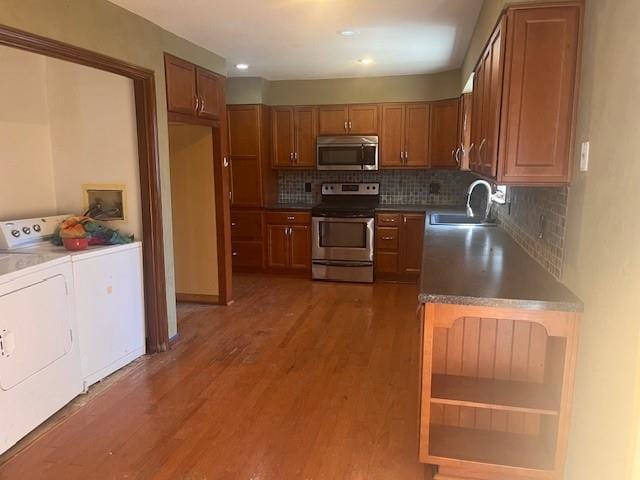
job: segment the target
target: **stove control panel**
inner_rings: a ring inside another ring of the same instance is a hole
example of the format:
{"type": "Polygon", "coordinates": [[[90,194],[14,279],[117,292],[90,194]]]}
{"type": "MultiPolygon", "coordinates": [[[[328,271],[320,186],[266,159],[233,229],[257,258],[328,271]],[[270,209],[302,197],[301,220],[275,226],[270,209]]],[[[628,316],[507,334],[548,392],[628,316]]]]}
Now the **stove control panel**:
{"type": "Polygon", "coordinates": [[[18,220],[0,221],[0,250],[11,250],[30,245],[50,238],[54,233],[59,224],[71,215],[60,215],[18,220]]]}
{"type": "Polygon", "coordinates": [[[379,195],[379,183],[323,183],[321,191],[322,195],[379,195]]]}

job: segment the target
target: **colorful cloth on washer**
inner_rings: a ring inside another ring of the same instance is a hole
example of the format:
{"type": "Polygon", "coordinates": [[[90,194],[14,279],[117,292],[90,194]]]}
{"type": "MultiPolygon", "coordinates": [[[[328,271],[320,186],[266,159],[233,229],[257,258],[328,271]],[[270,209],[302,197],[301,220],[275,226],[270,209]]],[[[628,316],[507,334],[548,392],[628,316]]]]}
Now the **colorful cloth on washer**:
{"type": "Polygon", "coordinates": [[[55,245],[63,245],[62,238],[90,238],[89,245],[114,245],[131,243],[134,239],[133,235],[125,235],[114,229],[109,228],[89,217],[83,216],[72,216],[63,221],[57,228],[53,236],[52,241],[55,245]]]}

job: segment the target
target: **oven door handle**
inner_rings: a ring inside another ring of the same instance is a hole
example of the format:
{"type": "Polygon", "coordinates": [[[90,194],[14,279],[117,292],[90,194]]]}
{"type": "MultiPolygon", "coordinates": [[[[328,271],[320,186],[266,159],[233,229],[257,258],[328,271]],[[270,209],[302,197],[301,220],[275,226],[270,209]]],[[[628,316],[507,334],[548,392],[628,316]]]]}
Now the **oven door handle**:
{"type": "Polygon", "coordinates": [[[361,261],[347,261],[325,260],[313,260],[313,264],[317,265],[330,266],[353,267],[365,267],[372,266],[373,262],[361,261]]]}

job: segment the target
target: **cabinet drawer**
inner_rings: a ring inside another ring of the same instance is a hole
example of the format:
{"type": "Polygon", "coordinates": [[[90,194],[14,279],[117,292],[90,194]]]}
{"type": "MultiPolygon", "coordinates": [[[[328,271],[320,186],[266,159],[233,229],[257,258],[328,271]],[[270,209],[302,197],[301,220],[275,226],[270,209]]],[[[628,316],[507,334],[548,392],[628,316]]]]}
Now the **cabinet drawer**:
{"type": "Polygon", "coordinates": [[[376,253],[375,260],[375,269],[376,273],[381,274],[394,274],[398,273],[399,263],[399,254],[396,252],[388,252],[382,251],[376,253]]]}
{"type": "Polygon", "coordinates": [[[399,244],[399,231],[397,227],[376,227],[376,249],[387,250],[398,250],[399,244]]]}
{"type": "Polygon", "coordinates": [[[263,243],[259,241],[232,241],[232,263],[233,267],[237,267],[261,269],[263,268],[263,243]]]}
{"type": "Polygon", "coordinates": [[[266,223],[270,225],[277,225],[296,224],[309,225],[311,221],[311,217],[310,213],[306,212],[293,212],[277,211],[275,212],[266,212],[265,217],[266,223]]]}
{"type": "Polygon", "coordinates": [[[232,239],[241,238],[261,239],[263,236],[263,215],[261,211],[243,210],[231,210],[231,233],[232,239]]]}
{"type": "Polygon", "coordinates": [[[399,226],[401,223],[401,215],[394,213],[386,214],[388,213],[377,214],[377,226],[399,226]]]}

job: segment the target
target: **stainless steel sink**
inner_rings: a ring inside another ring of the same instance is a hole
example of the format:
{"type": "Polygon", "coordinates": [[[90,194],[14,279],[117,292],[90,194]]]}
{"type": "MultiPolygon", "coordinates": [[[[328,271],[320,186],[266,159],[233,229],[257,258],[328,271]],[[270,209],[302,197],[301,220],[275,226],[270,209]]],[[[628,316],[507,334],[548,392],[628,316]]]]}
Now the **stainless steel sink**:
{"type": "Polygon", "coordinates": [[[495,222],[487,221],[477,217],[471,217],[461,213],[459,214],[430,214],[430,225],[437,225],[460,226],[476,227],[474,226],[487,227],[497,226],[495,222]]]}

